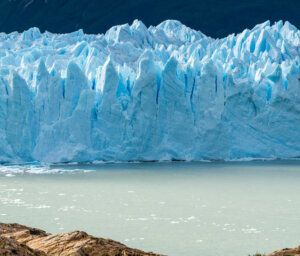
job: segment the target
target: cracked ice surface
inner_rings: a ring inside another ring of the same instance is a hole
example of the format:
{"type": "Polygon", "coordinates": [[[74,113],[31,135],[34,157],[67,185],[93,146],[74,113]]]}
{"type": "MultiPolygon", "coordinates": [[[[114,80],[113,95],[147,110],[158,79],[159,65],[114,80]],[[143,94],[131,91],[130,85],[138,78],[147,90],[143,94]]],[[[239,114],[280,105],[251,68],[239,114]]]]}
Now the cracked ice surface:
{"type": "Polygon", "coordinates": [[[182,159],[186,160],[260,158],[292,158],[300,156],[300,31],[289,23],[280,21],[272,25],[268,21],[239,34],[220,39],[213,39],[187,27],[178,21],[168,20],[155,27],[146,28],[142,22],[135,20],[131,26],[127,24],[113,27],[104,34],[94,35],[84,34],[82,30],[67,34],[41,33],[36,27],[22,33],[15,32],[10,34],[0,33],[0,162],[20,162],[33,161],[50,162],[106,160],[110,161],[182,159]]]}

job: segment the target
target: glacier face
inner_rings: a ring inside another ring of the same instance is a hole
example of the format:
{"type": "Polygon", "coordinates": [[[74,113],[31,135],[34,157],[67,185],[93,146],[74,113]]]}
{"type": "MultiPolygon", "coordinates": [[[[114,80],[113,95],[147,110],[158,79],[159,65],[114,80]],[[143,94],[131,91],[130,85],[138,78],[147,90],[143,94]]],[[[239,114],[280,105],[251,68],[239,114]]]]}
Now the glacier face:
{"type": "Polygon", "coordinates": [[[272,25],[268,22],[258,25],[251,30],[246,29],[242,33],[215,40],[187,27],[178,21],[168,20],[155,27],[146,28],[142,22],[135,20],[131,26],[127,24],[113,27],[104,34],[88,35],[81,30],[68,34],[41,33],[36,27],[22,33],[0,34],[0,162],[26,162],[31,161],[50,162],[87,161],[104,160],[111,161],[180,159],[185,160],[256,158],[289,158],[300,157],[300,31],[289,23],[280,21],[272,25]]]}

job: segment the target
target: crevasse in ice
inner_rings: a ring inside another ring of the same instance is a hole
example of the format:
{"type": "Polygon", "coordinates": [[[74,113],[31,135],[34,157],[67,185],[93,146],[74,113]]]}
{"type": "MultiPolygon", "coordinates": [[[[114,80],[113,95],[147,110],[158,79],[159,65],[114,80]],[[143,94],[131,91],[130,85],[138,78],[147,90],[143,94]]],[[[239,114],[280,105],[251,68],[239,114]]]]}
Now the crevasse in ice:
{"type": "Polygon", "coordinates": [[[84,34],[82,30],[67,34],[40,33],[39,29],[33,28],[21,33],[0,34],[0,162],[25,162],[29,161],[52,162],[85,161],[105,160],[111,161],[150,160],[166,160],[177,159],[186,160],[260,158],[289,158],[300,157],[300,31],[288,22],[278,22],[272,25],[266,22],[236,35],[232,34],[222,39],[214,39],[187,27],[178,21],[168,20],[155,27],[146,28],[142,22],[135,20],[131,26],[127,24],[113,27],[104,34],[94,35],[84,34]]]}

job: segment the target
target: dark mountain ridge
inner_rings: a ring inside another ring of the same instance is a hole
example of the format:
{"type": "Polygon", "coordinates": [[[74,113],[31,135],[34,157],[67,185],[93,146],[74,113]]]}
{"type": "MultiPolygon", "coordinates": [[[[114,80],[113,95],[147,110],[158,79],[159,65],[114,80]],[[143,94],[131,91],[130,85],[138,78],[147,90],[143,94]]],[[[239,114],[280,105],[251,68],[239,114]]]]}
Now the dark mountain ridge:
{"type": "Polygon", "coordinates": [[[156,25],[166,19],[175,19],[179,20],[186,25],[194,29],[202,31],[205,34],[214,37],[224,37],[231,33],[237,33],[246,28],[250,28],[266,20],[273,22],[279,20],[287,20],[296,26],[300,27],[300,0],[247,0],[164,0],[160,1],[156,0],[100,0],[0,0],[0,31],[8,33],[15,31],[21,32],[31,27],[39,27],[41,31],[47,30],[51,32],[62,33],[72,32],[81,28],[87,33],[103,33],[112,26],[126,23],[130,23],[135,19],[141,19],[147,26],[156,25]]]}

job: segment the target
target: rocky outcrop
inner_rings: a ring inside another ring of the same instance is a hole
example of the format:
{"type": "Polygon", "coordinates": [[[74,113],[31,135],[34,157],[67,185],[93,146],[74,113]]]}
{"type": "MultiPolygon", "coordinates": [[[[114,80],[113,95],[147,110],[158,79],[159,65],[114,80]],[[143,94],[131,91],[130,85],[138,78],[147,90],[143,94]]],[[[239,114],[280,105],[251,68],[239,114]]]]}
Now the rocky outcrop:
{"type": "Polygon", "coordinates": [[[45,256],[46,254],[38,250],[34,250],[23,244],[21,244],[14,240],[6,237],[1,237],[0,235],[0,255],[7,256],[11,255],[26,256],[45,256]]]}
{"type": "Polygon", "coordinates": [[[286,248],[281,250],[279,250],[267,255],[268,256],[300,256],[300,245],[299,247],[291,249],[290,248],[286,248]]]}
{"type": "MultiPolygon", "coordinates": [[[[22,256],[54,256],[58,255],[63,256],[163,256],[160,254],[155,254],[151,252],[146,252],[136,249],[129,248],[125,245],[110,239],[98,238],[81,231],[77,231],[61,234],[49,234],[42,230],[17,224],[6,224],[0,223],[0,256],[7,256],[13,255],[22,256]]],[[[264,256],[300,256],[300,246],[292,249],[288,248],[279,250],[264,256]]],[[[264,255],[257,254],[254,256],[262,256],[264,255]]]]}
{"type": "Polygon", "coordinates": [[[140,250],[129,248],[123,244],[110,239],[98,238],[81,231],[77,231],[61,234],[49,234],[42,230],[28,227],[17,224],[6,224],[0,223],[0,255],[9,256],[9,255],[28,256],[43,256],[50,255],[71,256],[160,256],[159,254],[155,254],[151,252],[147,253],[140,250]]]}

